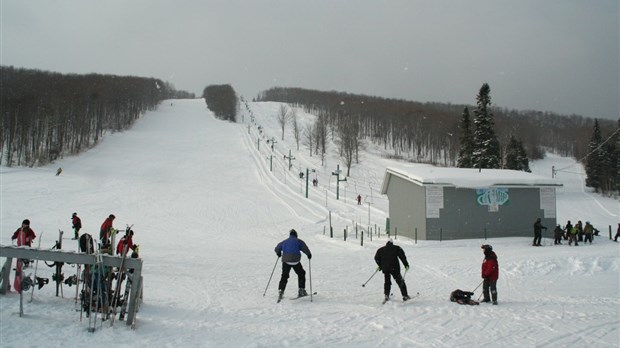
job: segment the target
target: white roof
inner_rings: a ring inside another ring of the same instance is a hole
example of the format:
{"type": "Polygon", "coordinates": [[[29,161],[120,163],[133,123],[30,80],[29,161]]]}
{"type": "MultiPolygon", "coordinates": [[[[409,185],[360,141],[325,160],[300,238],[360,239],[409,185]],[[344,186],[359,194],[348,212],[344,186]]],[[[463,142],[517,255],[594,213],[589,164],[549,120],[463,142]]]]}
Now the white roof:
{"type": "Polygon", "coordinates": [[[391,167],[386,168],[382,189],[382,193],[386,194],[391,174],[397,176],[421,186],[432,185],[440,185],[457,187],[462,188],[485,188],[494,186],[499,187],[530,186],[534,187],[547,186],[563,186],[560,182],[552,178],[516,170],[492,169],[457,168],[451,167],[436,167],[431,165],[419,164],[416,164],[401,168],[391,167]]]}

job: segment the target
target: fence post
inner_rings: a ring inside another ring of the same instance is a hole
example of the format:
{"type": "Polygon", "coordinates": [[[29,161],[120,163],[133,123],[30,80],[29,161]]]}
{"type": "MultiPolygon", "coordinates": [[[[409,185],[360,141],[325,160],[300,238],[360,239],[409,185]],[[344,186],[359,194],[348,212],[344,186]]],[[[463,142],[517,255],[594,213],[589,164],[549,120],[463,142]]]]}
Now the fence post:
{"type": "Polygon", "coordinates": [[[612,228],[610,224],[609,226],[609,238],[611,241],[612,237],[612,228]]]}
{"type": "Polygon", "coordinates": [[[485,226],[484,231],[484,239],[487,240],[487,229],[485,226]]]}
{"type": "Polygon", "coordinates": [[[439,237],[440,237],[439,239],[440,243],[442,240],[442,236],[443,228],[440,228],[440,232],[439,237]]]}
{"type": "Polygon", "coordinates": [[[415,231],[415,244],[417,244],[418,236],[418,230],[416,226],[415,231]]]}
{"type": "Polygon", "coordinates": [[[395,227],[394,230],[394,238],[396,241],[397,237],[397,227],[395,227]]]}
{"type": "Polygon", "coordinates": [[[362,232],[361,237],[361,246],[363,246],[364,235],[362,232]]]}
{"type": "Polygon", "coordinates": [[[345,227],[344,232],[344,241],[346,241],[347,237],[347,230],[345,227]]]}

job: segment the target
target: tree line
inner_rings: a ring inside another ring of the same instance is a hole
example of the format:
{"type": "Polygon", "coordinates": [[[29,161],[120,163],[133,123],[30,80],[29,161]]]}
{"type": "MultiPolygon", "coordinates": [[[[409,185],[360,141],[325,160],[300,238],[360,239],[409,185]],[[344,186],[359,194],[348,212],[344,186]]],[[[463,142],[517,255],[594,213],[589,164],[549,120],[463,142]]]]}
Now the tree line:
{"type": "MultiPolygon", "coordinates": [[[[413,161],[448,166],[492,168],[505,168],[529,171],[528,159],[541,159],[547,151],[579,159],[585,164],[586,156],[591,150],[591,133],[597,123],[604,140],[617,130],[616,123],[610,120],[597,120],[576,115],[565,115],[531,110],[521,111],[497,107],[491,104],[490,87],[484,83],[475,98],[476,105],[458,105],[446,103],[427,103],[350,94],[342,92],[275,87],[260,93],[255,100],[282,102],[291,104],[317,116],[316,124],[309,127],[313,135],[307,134],[305,144],[318,153],[326,150],[319,147],[321,136],[316,134],[316,129],[326,126],[333,137],[346,164],[352,159],[360,160],[347,149],[352,137],[359,140],[353,146],[354,152],[365,143],[378,145],[392,152],[393,157],[413,161]],[[464,158],[469,153],[470,159],[464,158]],[[475,117],[470,115],[472,109],[475,117]]],[[[618,157],[608,157],[608,162],[618,163],[618,157]]]]}
{"type": "Polygon", "coordinates": [[[214,114],[218,118],[231,121],[236,123],[238,105],[238,101],[236,93],[232,86],[228,83],[223,85],[208,85],[203,91],[203,97],[208,107],[214,114]]]}
{"type": "Polygon", "coordinates": [[[67,154],[76,154],[94,146],[106,132],[115,132],[128,129],[143,112],[154,109],[161,100],[176,97],[194,97],[189,93],[175,90],[173,86],[159,79],[139,77],[92,74],[81,75],[75,74],[63,74],[32,69],[25,69],[8,66],[0,66],[1,100],[2,109],[0,121],[0,163],[10,166],[33,166],[47,164],[67,154]]]}

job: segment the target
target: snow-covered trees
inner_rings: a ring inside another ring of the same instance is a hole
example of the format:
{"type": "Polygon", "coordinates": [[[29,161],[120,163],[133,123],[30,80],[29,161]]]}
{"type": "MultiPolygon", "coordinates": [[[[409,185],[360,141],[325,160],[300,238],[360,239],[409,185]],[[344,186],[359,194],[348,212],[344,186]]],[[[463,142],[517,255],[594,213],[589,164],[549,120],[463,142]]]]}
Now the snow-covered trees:
{"type": "Polygon", "coordinates": [[[466,106],[463,111],[460,126],[460,148],[458,156],[457,167],[464,168],[469,168],[473,167],[472,157],[473,153],[474,145],[474,141],[471,126],[471,122],[469,110],[466,106]]]}
{"type": "Polygon", "coordinates": [[[479,168],[497,169],[501,167],[500,146],[494,130],[494,125],[493,114],[491,110],[490,86],[485,82],[480,89],[479,93],[476,98],[478,107],[474,110],[475,118],[474,122],[475,126],[474,135],[474,148],[472,154],[472,162],[474,167],[479,168]]]}
{"type": "Polygon", "coordinates": [[[513,136],[511,136],[508,144],[506,148],[506,155],[504,168],[528,172],[530,172],[529,164],[529,160],[526,152],[523,146],[522,142],[513,136]]]}

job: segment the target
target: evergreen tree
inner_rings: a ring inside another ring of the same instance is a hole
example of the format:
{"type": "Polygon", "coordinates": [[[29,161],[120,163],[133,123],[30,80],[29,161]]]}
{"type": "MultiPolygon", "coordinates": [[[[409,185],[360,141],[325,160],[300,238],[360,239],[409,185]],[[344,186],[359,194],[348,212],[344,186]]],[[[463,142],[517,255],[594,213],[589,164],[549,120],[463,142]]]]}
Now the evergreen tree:
{"type": "Polygon", "coordinates": [[[468,109],[466,106],[463,111],[461,121],[460,128],[461,132],[460,137],[460,148],[458,156],[457,167],[464,168],[473,168],[473,163],[472,158],[474,146],[474,141],[471,126],[470,114],[468,109]]]}
{"type": "Polygon", "coordinates": [[[497,169],[500,168],[501,162],[499,142],[493,128],[494,124],[493,115],[490,109],[491,105],[490,88],[488,84],[484,83],[480,89],[477,99],[477,108],[474,112],[475,116],[474,147],[472,158],[474,167],[479,168],[497,169]]]}
{"type": "Polygon", "coordinates": [[[521,141],[517,139],[512,135],[508,143],[506,151],[506,157],[505,168],[515,170],[530,172],[529,165],[529,160],[526,152],[521,141]]]}
{"type": "Polygon", "coordinates": [[[601,189],[604,178],[605,149],[602,145],[602,137],[598,121],[599,120],[595,119],[593,133],[588,148],[589,150],[586,161],[586,186],[594,188],[597,193],[601,189]]]}

